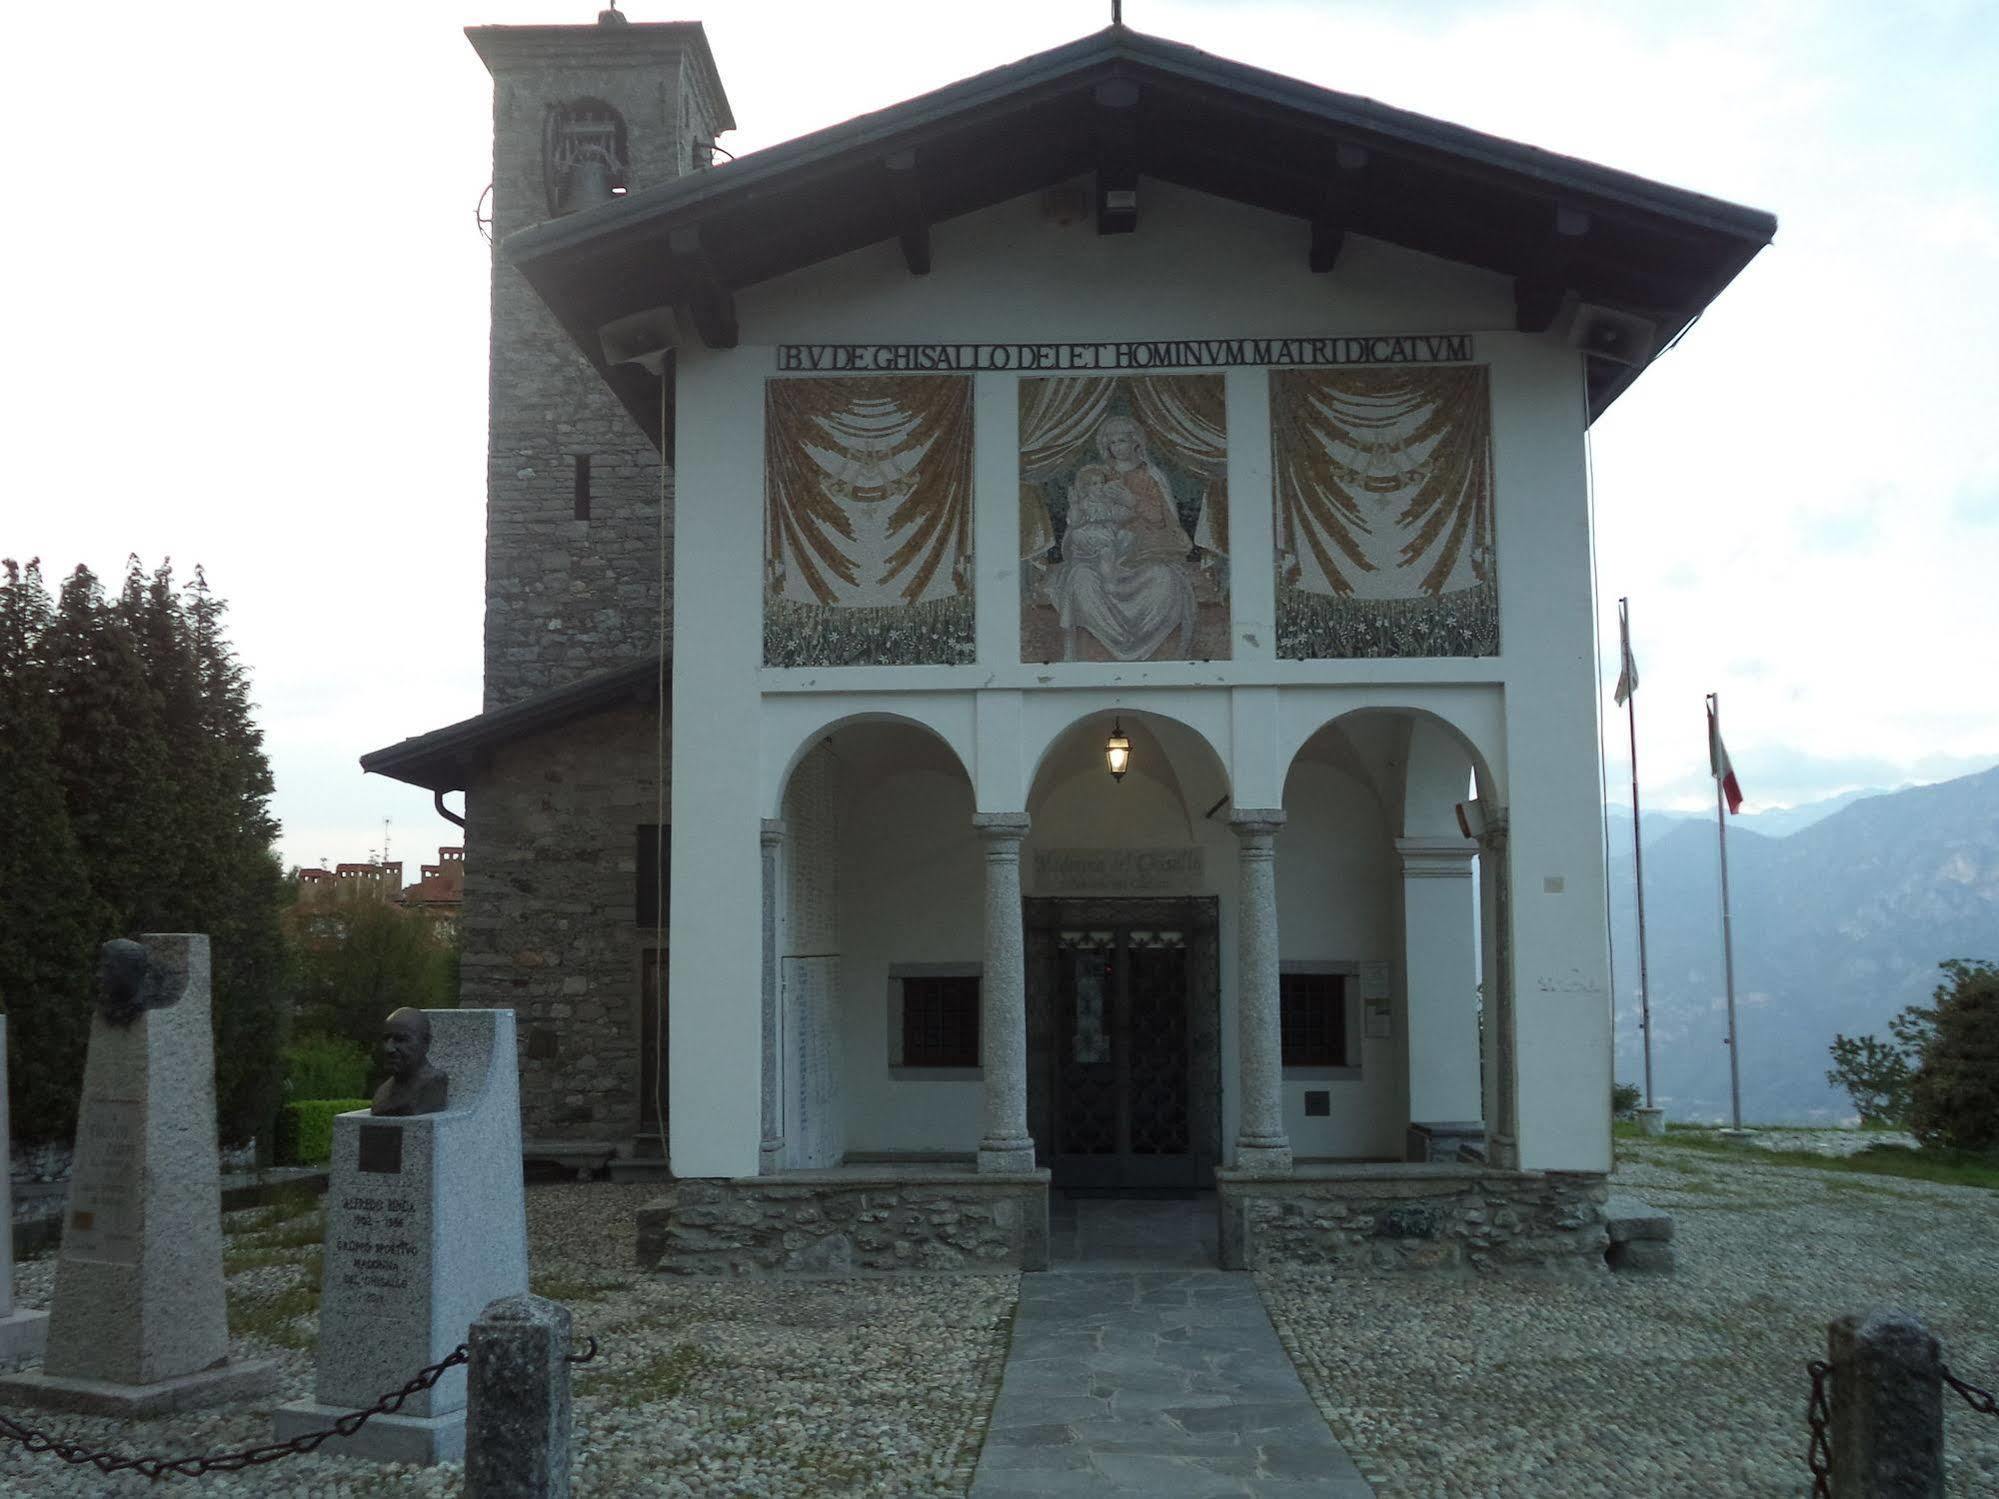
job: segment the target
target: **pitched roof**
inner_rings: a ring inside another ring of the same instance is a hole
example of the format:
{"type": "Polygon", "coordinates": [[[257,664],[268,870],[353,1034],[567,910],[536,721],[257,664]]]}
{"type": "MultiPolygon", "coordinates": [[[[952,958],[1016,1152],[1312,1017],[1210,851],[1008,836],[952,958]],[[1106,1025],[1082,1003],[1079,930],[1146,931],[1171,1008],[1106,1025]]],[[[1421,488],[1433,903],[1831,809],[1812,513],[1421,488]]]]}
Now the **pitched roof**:
{"type": "Polygon", "coordinates": [[[495,709],[361,756],[361,769],[438,792],[463,789],[480,760],[502,744],[618,707],[657,701],[671,669],[656,655],[578,680],[502,708],[495,709]]]}
{"type": "MultiPolygon", "coordinates": [[[[731,292],[886,239],[924,235],[928,226],[1109,165],[1293,216],[1322,228],[1330,245],[1348,231],[1516,277],[1524,322],[1545,325],[1561,292],[1656,323],[1663,350],[1775,234],[1772,215],[1216,57],[1197,49],[1117,26],[856,119],[508,236],[503,247],[657,442],[663,437],[661,376],[605,360],[598,333],[605,324],[671,303],[694,307],[711,343],[733,341],[732,319],[713,316],[731,292]]],[[[1591,358],[1591,416],[1606,407],[1643,367],[1591,358]]]]}

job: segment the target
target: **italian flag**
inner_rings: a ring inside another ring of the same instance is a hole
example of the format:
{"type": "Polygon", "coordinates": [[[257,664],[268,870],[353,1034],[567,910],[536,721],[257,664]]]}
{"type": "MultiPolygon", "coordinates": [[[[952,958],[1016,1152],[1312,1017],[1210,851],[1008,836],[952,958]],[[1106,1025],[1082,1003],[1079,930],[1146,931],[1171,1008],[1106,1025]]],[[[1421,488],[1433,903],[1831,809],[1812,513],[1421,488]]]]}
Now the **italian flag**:
{"type": "Polygon", "coordinates": [[[1707,715],[1711,770],[1720,787],[1730,814],[1737,814],[1744,798],[1719,730],[1717,695],[1710,694],[1707,701],[1707,715]]]}

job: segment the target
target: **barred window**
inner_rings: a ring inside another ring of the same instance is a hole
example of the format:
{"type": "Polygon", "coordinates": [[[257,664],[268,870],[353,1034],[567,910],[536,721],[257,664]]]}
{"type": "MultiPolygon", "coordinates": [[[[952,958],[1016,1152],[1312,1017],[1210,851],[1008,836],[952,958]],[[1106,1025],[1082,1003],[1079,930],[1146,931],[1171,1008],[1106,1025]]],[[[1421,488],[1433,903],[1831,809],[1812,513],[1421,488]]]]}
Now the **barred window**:
{"type": "Polygon", "coordinates": [[[1326,973],[1282,973],[1279,981],[1282,1066],[1341,1067],[1352,1065],[1347,1053],[1346,996],[1347,975],[1326,973]]]}
{"type": "Polygon", "coordinates": [[[980,978],[975,975],[913,976],[902,978],[902,1066],[971,1068],[980,1066],[980,978]]]}

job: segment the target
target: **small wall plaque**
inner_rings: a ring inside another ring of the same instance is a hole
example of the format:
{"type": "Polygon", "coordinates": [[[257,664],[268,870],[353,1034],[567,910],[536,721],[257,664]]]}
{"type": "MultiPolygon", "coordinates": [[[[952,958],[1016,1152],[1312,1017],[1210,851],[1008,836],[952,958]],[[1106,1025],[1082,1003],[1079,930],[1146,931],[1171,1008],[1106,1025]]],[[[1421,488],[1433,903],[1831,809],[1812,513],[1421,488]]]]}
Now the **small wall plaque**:
{"type": "Polygon", "coordinates": [[[1304,1112],[1307,1117],[1330,1117],[1330,1094],[1329,1090],[1308,1090],[1304,1095],[1304,1112]]]}
{"type": "Polygon", "coordinates": [[[359,1171],[364,1173],[400,1174],[403,1130],[399,1127],[383,1125],[360,1125],[357,1154],[359,1171]]]}
{"type": "Polygon", "coordinates": [[[1391,965],[1385,961],[1371,961],[1360,963],[1361,997],[1366,1000],[1387,1000],[1391,994],[1391,965]]]}
{"type": "Polygon", "coordinates": [[[1368,1039],[1388,1039],[1391,1034],[1390,1013],[1387,1004],[1368,1004],[1365,1017],[1365,1034],[1368,1039]]]}

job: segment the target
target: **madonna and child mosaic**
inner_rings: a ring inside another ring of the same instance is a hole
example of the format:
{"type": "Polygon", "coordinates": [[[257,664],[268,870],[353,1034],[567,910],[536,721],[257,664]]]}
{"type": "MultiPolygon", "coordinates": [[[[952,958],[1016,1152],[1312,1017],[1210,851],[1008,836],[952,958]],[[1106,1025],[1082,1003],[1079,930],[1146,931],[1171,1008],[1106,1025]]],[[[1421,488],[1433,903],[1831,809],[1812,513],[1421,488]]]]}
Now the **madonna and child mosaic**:
{"type": "Polygon", "coordinates": [[[972,556],[972,407],[969,377],[890,376],[869,378],[772,380],[766,383],[764,665],[779,666],[958,664],[974,656],[972,556]]]}
{"type": "Polygon", "coordinates": [[[1275,500],[1277,655],[1287,659],[1494,655],[1499,650],[1489,383],[1486,366],[1418,369],[1276,370],[1270,376],[1275,500]]]}
{"type": "Polygon", "coordinates": [[[1221,375],[1023,379],[1020,383],[1020,524],[1023,661],[1077,661],[1216,660],[1230,657],[1225,405],[1221,375]]]}

